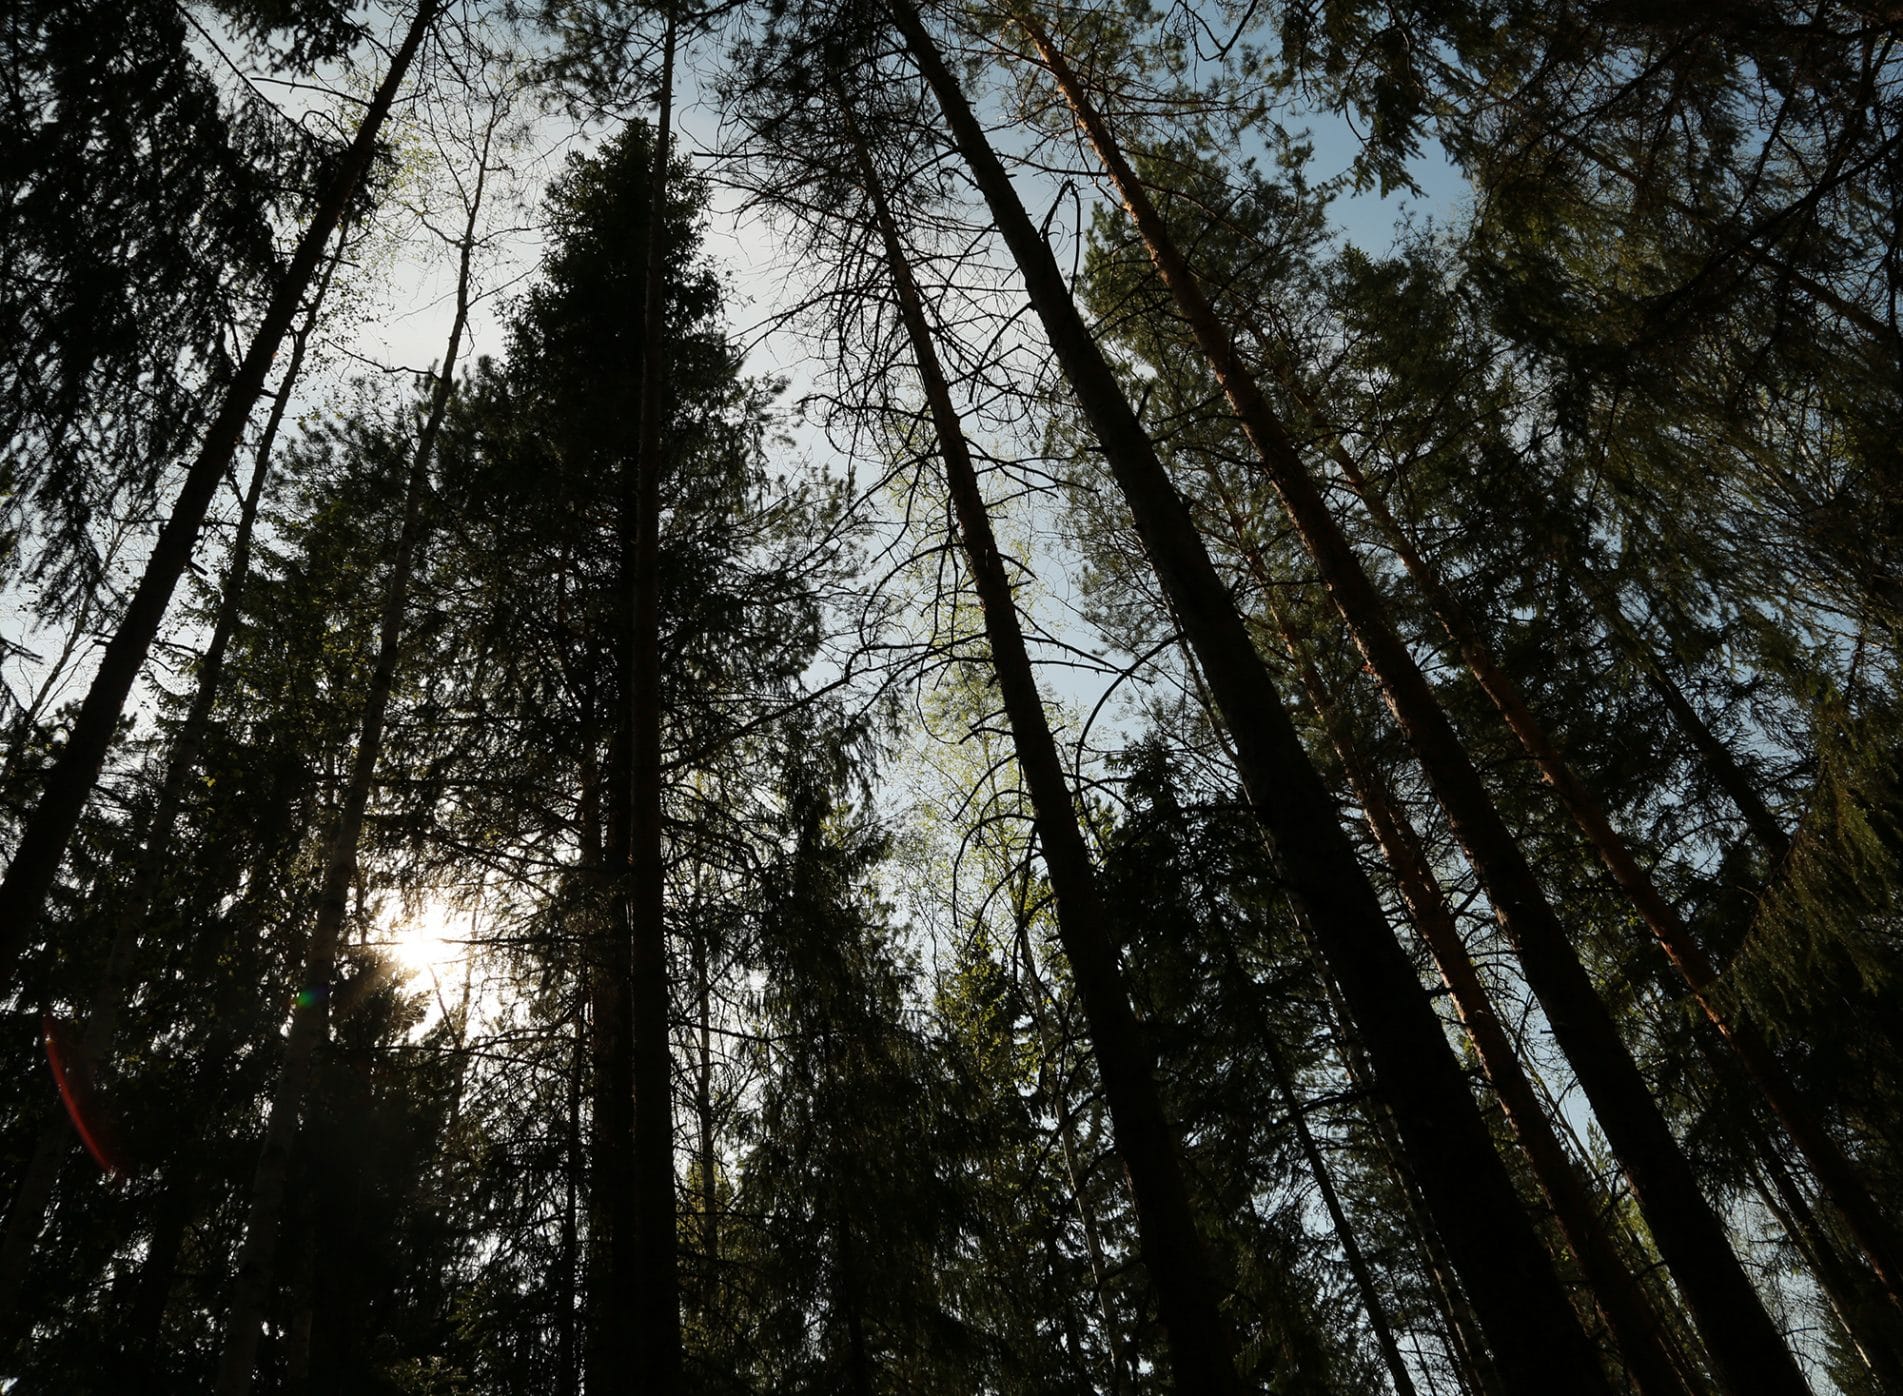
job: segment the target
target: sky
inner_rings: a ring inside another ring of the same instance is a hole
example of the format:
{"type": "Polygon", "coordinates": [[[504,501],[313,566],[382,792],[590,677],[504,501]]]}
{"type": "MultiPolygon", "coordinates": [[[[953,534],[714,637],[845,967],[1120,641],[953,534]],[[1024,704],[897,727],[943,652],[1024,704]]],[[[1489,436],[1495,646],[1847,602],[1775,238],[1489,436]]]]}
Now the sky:
{"type": "MultiPolygon", "coordinates": [[[[342,403],[352,376],[419,381],[442,358],[453,310],[454,252],[437,234],[460,225],[458,190],[445,179],[450,165],[471,163],[455,142],[480,116],[479,108],[414,104],[400,136],[405,172],[384,202],[370,244],[356,250],[347,280],[354,296],[327,324],[320,348],[294,399],[291,421],[342,403]]],[[[806,281],[774,227],[744,211],[744,195],[721,181],[717,154],[725,143],[708,78],[720,58],[715,45],[704,41],[683,55],[675,115],[678,143],[712,182],[705,251],[722,268],[729,287],[728,319],[734,335],[751,345],[750,371],[787,377],[789,404],[816,387],[821,371],[808,342],[792,328],[769,329],[806,281]]],[[[504,352],[507,306],[532,277],[544,246],[538,229],[541,192],[568,152],[590,150],[607,127],[586,125],[518,98],[508,127],[514,136],[505,164],[486,190],[484,242],[463,362],[504,352]]],[[[1402,217],[1447,219],[1456,214],[1462,193],[1459,177],[1444,162],[1423,156],[1412,166],[1421,194],[1385,196],[1372,192],[1338,198],[1331,209],[1339,237],[1376,253],[1388,246],[1402,217]]],[[[323,89],[326,82],[345,93],[364,91],[375,78],[343,70],[309,85],[283,86],[202,15],[201,56],[235,93],[241,78],[306,125],[337,127],[327,113],[350,108],[323,89]]],[[[33,653],[0,664],[0,677],[19,695],[38,687],[67,636],[33,629],[23,594],[0,595],[0,626],[33,653]]],[[[1032,565],[1040,573],[1044,623],[1061,632],[1075,627],[1071,572],[1061,557],[1036,557],[1046,532],[1036,515],[1018,520],[1018,533],[1033,543],[1032,565]]],[[[1348,121],[1321,113],[1305,119],[1315,152],[1310,181],[1327,181],[1351,163],[1360,142],[1348,121]]],[[[1054,209],[1053,236],[1073,246],[1088,205],[1060,195],[1052,181],[1026,174],[1022,187],[1033,210],[1054,209]]],[[[1076,669],[1053,671],[1056,697],[1086,710],[1101,696],[1101,684],[1076,669]]],[[[816,425],[788,420],[794,452],[825,465],[834,452],[816,425]]],[[[90,641],[81,637],[77,662],[55,690],[55,700],[76,700],[90,676],[90,641]]],[[[115,574],[128,585],[143,562],[144,548],[134,537],[120,553],[115,574]]],[[[150,713],[150,690],[135,698],[135,711],[150,713]]]]}

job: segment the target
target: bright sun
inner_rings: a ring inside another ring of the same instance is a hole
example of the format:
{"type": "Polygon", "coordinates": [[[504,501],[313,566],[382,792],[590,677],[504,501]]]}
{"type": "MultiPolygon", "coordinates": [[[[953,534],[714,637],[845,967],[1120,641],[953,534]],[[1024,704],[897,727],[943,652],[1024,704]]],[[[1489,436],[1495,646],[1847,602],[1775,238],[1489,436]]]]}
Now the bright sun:
{"type": "Polygon", "coordinates": [[[430,899],[421,901],[409,910],[399,905],[383,926],[384,936],[381,947],[394,962],[408,970],[422,972],[440,968],[465,957],[467,932],[460,923],[466,923],[467,917],[444,903],[430,899]]]}

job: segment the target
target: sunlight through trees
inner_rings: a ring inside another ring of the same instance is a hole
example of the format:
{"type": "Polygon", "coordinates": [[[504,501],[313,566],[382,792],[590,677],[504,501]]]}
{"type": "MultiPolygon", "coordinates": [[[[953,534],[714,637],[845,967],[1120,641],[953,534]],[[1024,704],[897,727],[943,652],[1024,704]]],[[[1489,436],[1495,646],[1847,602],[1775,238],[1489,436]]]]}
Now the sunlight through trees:
{"type": "Polygon", "coordinates": [[[1878,1393],[1903,1390],[1903,327],[1903,15],[1861,0],[1148,2],[482,0],[19,0],[0,27],[0,617],[0,1046],[0,1390],[734,1396],[1878,1393]]]}

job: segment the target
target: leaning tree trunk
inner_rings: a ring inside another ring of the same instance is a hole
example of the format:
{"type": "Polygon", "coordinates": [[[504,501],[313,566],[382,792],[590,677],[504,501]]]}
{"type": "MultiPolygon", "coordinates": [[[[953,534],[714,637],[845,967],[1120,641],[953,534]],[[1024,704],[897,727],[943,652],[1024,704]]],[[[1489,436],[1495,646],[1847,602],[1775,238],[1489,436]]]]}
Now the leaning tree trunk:
{"type": "MultiPolygon", "coordinates": [[[[203,746],[232,634],[235,630],[250,560],[253,530],[275,442],[329,283],[343,254],[341,241],[320,281],[302,328],[294,334],[292,355],[259,442],[241,507],[212,634],[200,662],[193,699],[166,759],[147,834],[123,903],[114,916],[114,934],[79,1042],[76,1069],[83,1080],[93,1078],[110,1054],[141,934],[146,930],[161,878],[168,867],[178,813],[203,746]]],[[[28,1263],[68,1146],[69,1126],[63,1111],[55,1110],[43,1130],[8,1211],[0,1251],[0,1333],[11,1333],[28,1263]]]]}
{"type": "Polygon", "coordinates": [[[1506,826],[1424,676],[1389,621],[1384,606],[1172,237],[1076,75],[1036,21],[1019,17],[1079,123],[1100,156],[1159,273],[1228,398],[1340,614],[1365,657],[1520,958],[1527,978],[1628,1177],[1669,1268],[1680,1285],[1722,1380],[1735,1392],[1808,1391],[1794,1359],[1730,1248],[1722,1223],[1698,1187],[1697,1180],[1517,842],[1506,826]]]}
{"type": "Polygon", "coordinates": [[[268,1119],[234,1280],[216,1389],[218,1396],[245,1396],[252,1382],[263,1317],[272,1286],[275,1255],[301,1115],[310,1086],[316,1053],[328,1028],[327,986],[347,910],[364,817],[377,766],[398,659],[413,566],[425,531],[424,509],[434,448],[449,406],[456,363],[467,321],[472,260],[487,163],[480,163],[462,240],[455,313],[443,362],[410,463],[402,516],[380,621],[376,661],[365,697],[360,734],[337,823],[330,840],[315,922],[305,951],[302,990],[296,997],[281,1072],[268,1119]]]}
{"type": "Polygon", "coordinates": [[[1410,918],[1440,971],[1481,1064],[1572,1254],[1578,1260],[1613,1342],[1644,1396],[1682,1396],[1687,1390],[1665,1346],[1658,1316],[1608,1234],[1600,1209],[1548,1119],[1467,949],[1417,834],[1386,783],[1361,758],[1329,715],[1336,712],[1335,701],[1291,625],[1268,596],[1272,617],[1293,659],[1302,685],[1327,728],[1353,796],[1394,876],[1410,918]]]}
{"type": "Polygon", "coordinates": [[[1401,1203],[1398,1219],[1420,1253],[1423,1272],[1432,1292],[1442,1345],[1464,1388],[1475,1396],[1513,1396],[1502,1390],[1500,1374],[1484,1345],[1472,1303],[1461,1288],[1447,1250],[1397,1128],[1393,1113],[1374,1087],[1375,1078],[1361,1045],[1348,1029],[1349,1019],[1337,982],[1325,972],[1319,977],[1327,1009],[1325,1025],[1360,1105],[1360,1114],[1385,1172],[1401,1203]]]}
{"type": "Polygon", "coordinates": [[[1785,862],[1793,842],[1738,759],[1697,710],[1650,645],[1639,635],[1590,565],[1581,565],[1574,573],[1601,616],[1672,717],[1711,778],[1730,799],[1773,868],[1785,862]]]}
{"type": "MultiPolygon", "coordinates": [[[[1734,804],[1746,826],[1774,866],[1789,853],[1790,839],[1741,765],[1689,701],[1652,648],[1636,631],[1605,580],[1586,561],[1567,558],[1564,543],[1550,541],[1545,552],[1578,584],[1615,640],[1657,695],[1715,783],[1734,804]]],[[[1325,450],[1349,487],[1362,502],[1388,549],[1397,557],[1422,591],[1447,635],[1484,689],[1506,717],[1506,703],[1525,710],[1525,700],[1499,667],[1473,619],[1460,604],[1438,569],[1421,553],[1379,492],[1374,491],[1339,435],[1330,432],[1325,450]],[[1475,663],[1480,665],[1499,678],[1490,680],[1475,663]]],[[[1319,405],[1300,379],[1286,349],[1253,326],[1257,347],[1297,408],[1318,424],[1324,418],[1319,405]]],[[[1524,719],[1508,718],[1510,723],[1539,726],[1529,713],[1524,719]]],[[[1547,768],[1532,745],[1526,751],[1547,768]]],[[[1541,737],[1536,744],[1550,749],[1552,744],[1541,737]]]]}
{"type": "MultiPolygon", "coordinates": [[[[1719,971],[1612,823],[1604,804],[1569,762],[1533,712],[1520,687],[1499,664],[1477,626],[1430,561],[1414,547],[1377,492],[1369,489],[1351,455],[1338,446],[1332,455],[1395,555],[1400,559],[1463,662],[1623,893],[1627,896],[1692,993],[1700,1009],[1727,1042],[1810,1167],[1828,1201],[1838,1211],[1894,1303],[1903,1295],[1903,1243],[1854,1165],[1809,1106],[1755,1024],[1723,1006],[1714,995],[1719,971]]],[[[1597,610],[1640,667],[1710,771],[1737,804],[1755,838],[1776,863],[1789,852],[1790,842],[1732,758],[1666,675],[1597,578],[1588,576],[1583,583],[1597,610]]]]}
{"type": "MultiPolygon", "coordinates": [[[[863,139],[852,129],[855,152],[933,423],[961,538],[980,603],[992,663],[1032,806],[1034,830],[1052,888],[1058,935],[1071,969],[1110,1111],[1115,1145],[1130,1175],[1143,1257],[1155,1283],[1173,1370],[1180,1389],[1219,1393],[1237,1390],[1233,1336],[1219,1311],[1220,1290],[1197,1231],[1174,1128],[1164,1108],[1149,1054],[1143,1046],[1119,962],[1117,943],[1077,819],[1075,802],[1036,684],[1007,572],[992,530],[988,509],[897,226],[863,139]]],[[[850,111],[841,92],[842,115],[851,129],[850,111]]]]}
{"type": "Polygon", "coordinates": [[[1682,1396],[1686,1385],[1664,1342],[1659,1317],[1609,1235],[1599,1206],[1548,1119],[1467,949],[1418,835],[1386,781],[1365,762],[1345,733],[1336,696],[1328,687],[1291,620],[1277,603],[1274,580],[1241,508],[1214,466],[1208,472],[1237,548],[1263,596],[1264,605],[1340,763],[1347,785],[1392,873],[1411,920],[1436,963],[1479,1060],[1572,1253],[1579,1262],[1614,1344],[1641,1392],[1682,1396]]]}
{"type": "Polygon", "coordinates": [[[1223,946],[1223,967],[1234,988],[1254,1010],[1266,1066],[1338,1242],[1397,1396],[1416,1396],[1416,1391],[1375,1284],[1373,1271],[1334,1184],[1332,1172],[1307,1122],[1306,1111],[1268,1019],[1264,988],[1249,976],[1231,943],[1223,946]]]}
{"type": "Polygon", "coordinates": [[[1520,1391],[1607,1391],[1595,1352],[1522,1209],[1414,969],[1395,939],[1322,784],[1180,497],[1078,312],[1049,248],[1034,227],[975,115],[917,14],[905,0],[889,0],[889,9],[1014,257],[1046,334],[1127,501],[1154,568],[1199,658],[1233,742],[1248,798],[1276,848],[1287,884],[1351,1007],[1440,1227],[1511,1385],[1520,1391]]]}
{"type": "Polygon", "coordinates": [[[398,90],[445,0],[421,0],[415,16],[273,294],[258,329],[195,458],[118,627],[108,645],[61,754],[48,772],[42,796],[29,818],[0,887],[0,984],[10,980],[38,924],[43,907],[107,754],[126,701],[156,637],[177,581],[187,566],[213,494],[229,466],[273,360],[319,265],[324,247],[336,229],[375,152],[378,137],[398,90]]]}

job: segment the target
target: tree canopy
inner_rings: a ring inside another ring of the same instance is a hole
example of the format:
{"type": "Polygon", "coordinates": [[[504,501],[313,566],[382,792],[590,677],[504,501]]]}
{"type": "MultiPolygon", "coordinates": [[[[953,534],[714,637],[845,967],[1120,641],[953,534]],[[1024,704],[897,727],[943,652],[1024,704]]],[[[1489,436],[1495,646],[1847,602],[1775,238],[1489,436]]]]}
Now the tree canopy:
{"type": "Polygon", "coordinates": [[[713,1396],[1584,1392],[1684,1396],[1903,1390],[1903,324],[1903,14],[1868,0],[1646,6],[1610,0],[746,4],[29,0],[6,18],[0,129],[0,974],[0,1390],[713,1396]]]}

